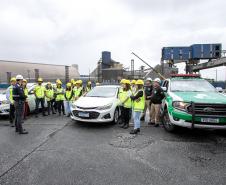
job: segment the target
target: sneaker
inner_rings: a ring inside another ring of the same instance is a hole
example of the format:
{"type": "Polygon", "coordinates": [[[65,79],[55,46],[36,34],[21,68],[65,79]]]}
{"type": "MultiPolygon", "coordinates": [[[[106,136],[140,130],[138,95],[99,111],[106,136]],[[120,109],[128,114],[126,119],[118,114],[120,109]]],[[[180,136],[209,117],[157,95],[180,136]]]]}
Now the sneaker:
{"type": "Polygon", "coordinates": [[[130,131],[130,134],[138,134],[139,130],[138,132],[138,129],[134,129],[130,131]]]}
{"type": "Polygon", "coordinates": [[[155,127],[159,127],[159,124],[157,123],[153,126],[155,127]]]}

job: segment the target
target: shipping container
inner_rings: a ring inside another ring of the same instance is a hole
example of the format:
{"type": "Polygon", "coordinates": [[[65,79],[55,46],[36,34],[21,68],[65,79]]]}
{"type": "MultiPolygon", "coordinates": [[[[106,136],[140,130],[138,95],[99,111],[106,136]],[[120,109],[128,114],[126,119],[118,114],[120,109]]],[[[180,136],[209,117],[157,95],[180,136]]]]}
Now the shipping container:
{"type": "Polygon", "coordinates": [[[189,60],[191,56],[191,54],[190,47],[164,47],[162,50],[162,59],[165,60],[189,60]]]}
{"type": "Polygon", "coordinates": [[[221,56],[222,45],[220,44],[195,44],[191,46],[192,54],[192,58],[195,59],[213,59],[220,58],[221,56]]]}

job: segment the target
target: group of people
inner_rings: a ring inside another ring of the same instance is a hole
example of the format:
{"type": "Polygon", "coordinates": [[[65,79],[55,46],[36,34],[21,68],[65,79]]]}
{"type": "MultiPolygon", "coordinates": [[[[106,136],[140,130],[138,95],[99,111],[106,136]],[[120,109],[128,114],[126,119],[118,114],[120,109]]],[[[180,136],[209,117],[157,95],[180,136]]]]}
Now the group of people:
{"type": "MultiPolygon", "coordinates": [[[[81,96],[87,93],[91,90],[92,86],[91,81],[88,81],[86,87],[83,87],[83,83],[81,79],[76,81],[73,79],[67,84],[65,90],[62,86],[62,83],[60,79],[56,79],[56,84],[52,85],[49,81],[44,87],[42,78],[38,78],[37,83],[34,88],[30,93],[34,94],[36,107],[35,112],[35,116],[38,117],[40,103],[41,105],[41,109],[43,116],[47,116],[46,112],[45,103],[46,100],[47,104],[47,112],[49,116],[50,113],[55,114],[58,112],[60,116],[61,114],[66,115],[69,117],[71,112],[71,106],[72,102],[77,100],[81,96]]],[[[9,115],[11,127],[16,127],[16,132],[23,134],[29,133],[23,129],[22,124],[29,112],[28,95],[27,81],[22,75],[18,75],[10,80],[11,84],[8,88],[6,92],[6,97],[10,103],[10,115],[9,115]]]]}
{"type": "Polygon", "coordinates": [[[121,85],[120,91],[119,94],[119,102],[122,114],[122,122],[121,127],[125,129],[129,128],[129,122],[131,118],[131,115],[133,115],[134,123],[134,129],[130,131],[130,134],[136,134],[140,132],[140,122],[145,119],[145,117],[147,109],[149,110],[149,119],[150,117],[148,124],[153,125],[156,127],[158,127],[160,123],[160,109],[162,101],[165,96],[163,91],[160,86],[161,80],[157,77],[153,82],[151,78],[147,78],[145,82],[145,85],[143,80],[133,80],[131,81],[126,79],[122,79],[120,83],[121,85]]]}

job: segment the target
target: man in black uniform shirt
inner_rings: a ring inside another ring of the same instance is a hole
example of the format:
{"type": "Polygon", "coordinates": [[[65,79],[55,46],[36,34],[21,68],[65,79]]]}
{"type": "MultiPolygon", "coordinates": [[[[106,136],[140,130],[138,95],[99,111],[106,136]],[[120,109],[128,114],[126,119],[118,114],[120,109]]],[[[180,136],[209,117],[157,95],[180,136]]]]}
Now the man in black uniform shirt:
{"type": "Polygon", "coordinates": [[[13,89],[13,97],[15,109],[16,118],[15,120],[16,132],[19,132],[19,134],[28,134],[28,132],[22,128],[22,120],[24,109],[24,103],[27,97],[24,93],[24,91],[22,87],[23,77],[22,75],[17,75],[16,78],[16,84],[13,89]]]}

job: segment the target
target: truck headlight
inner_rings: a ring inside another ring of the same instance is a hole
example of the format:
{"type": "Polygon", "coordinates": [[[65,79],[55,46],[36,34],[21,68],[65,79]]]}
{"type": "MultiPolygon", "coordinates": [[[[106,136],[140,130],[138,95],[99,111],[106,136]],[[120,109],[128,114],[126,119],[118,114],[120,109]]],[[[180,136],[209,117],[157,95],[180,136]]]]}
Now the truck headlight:
{"type": "Polygon", "coordinates": [[[103,106],[102,106],[95,108],[98,110],[106,110],[111,108],[113,104],[113,103],[103,106]]]}
{"type": "Polygon", "coordinates": [[[190,103],[186,102],[178,101],[174,101],[172,105],[173,105],[173,107],[182,111],[187,111],[187,107],[190,106],[190,103]]]}

